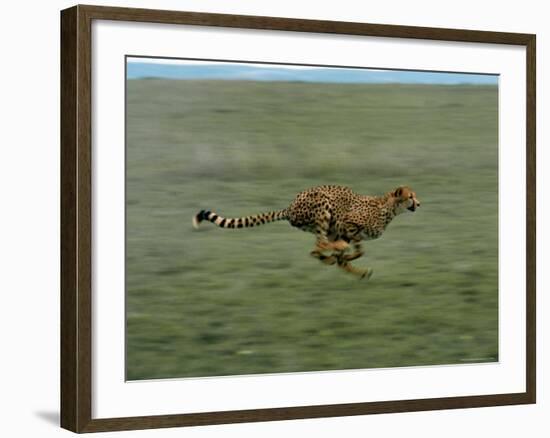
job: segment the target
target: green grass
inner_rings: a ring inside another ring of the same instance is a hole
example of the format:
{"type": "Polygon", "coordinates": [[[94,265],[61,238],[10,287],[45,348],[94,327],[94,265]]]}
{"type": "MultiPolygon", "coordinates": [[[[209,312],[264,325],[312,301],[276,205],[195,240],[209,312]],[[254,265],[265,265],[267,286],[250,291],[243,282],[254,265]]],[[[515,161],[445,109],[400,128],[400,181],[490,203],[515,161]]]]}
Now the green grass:
{"type": "Polygon", "coordinates": [[[498,188],[497,88],[489,86],[455,86],[361,85],[149,80],[131,80],[127,92],[127,379],[137,379],[286,372],[462,363],[498,360],[498,188]],[[381,194],[403,183],[414,188],[422,205],[418,212],[397,217],[379,240],[366,243],[367,255],[354,264],[374,268],[374,275],[368,283],[308,256],[315,238],[282,222],[246,230],[221,230],[207,223],[198,231],[192,230],[191,217],[200,209],[211,209],[225,216],[240,216],[286,207],[299,191],[318,184],[347,184],[360,194],[381,194]]]}

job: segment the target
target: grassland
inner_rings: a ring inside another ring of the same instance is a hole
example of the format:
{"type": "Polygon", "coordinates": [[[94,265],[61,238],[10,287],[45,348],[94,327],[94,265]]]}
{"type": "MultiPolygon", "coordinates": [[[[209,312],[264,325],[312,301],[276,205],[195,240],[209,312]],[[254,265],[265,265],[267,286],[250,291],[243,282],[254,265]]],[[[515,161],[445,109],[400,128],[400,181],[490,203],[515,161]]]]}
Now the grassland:
{"type": "Polygon", "coordinates": [[[127,379],[140,379],[484,362],[498,360],[498,206],[497,87],[485,86],[358,85],[205,81],[130,80],[127,89],[127,243],[126,266],[127,308],[127,379]],[[285,208],[298,192],[315,184],[346,184],[361,194],[381,194],[400,184],[409,184],[416,192],[423,206],[415,213],[401,216],[393,221],[382,238],[366,245],[367,255],[356,264],[374,268],[374,276],[367,283],[309,257],[314,238],[282,222],[247,230],[221,230],[207,224],[197,232],[191,228],[191,217],[200,209],[210,209],[229,217],[285,208]]]}

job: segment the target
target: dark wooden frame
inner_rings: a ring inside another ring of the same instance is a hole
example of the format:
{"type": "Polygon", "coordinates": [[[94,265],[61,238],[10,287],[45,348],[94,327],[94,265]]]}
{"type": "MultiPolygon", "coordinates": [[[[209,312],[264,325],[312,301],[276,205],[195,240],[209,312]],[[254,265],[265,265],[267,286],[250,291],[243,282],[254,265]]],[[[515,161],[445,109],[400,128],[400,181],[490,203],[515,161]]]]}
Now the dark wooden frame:
{"type": "Polygon", "coordinates": [[[61,426],[75,432],[91,432],[293,419],[491,406],[536,403],[536,374],[535,211],[535,141],[536,79],[535,75],[536,35],[526,34],[340,22],[265,17],[88,6],[80,5],[61,11],[61,426]],[[296,407],[119,418],[92,419],[92,370],[91,247],[92,241],[91,188],[91,26],[92,20],[113,20],[307,32],[519,45],[526,47],[527,58],[526,117],[527,174],[526,299],[527,310],[526,327],[526,392],[503,394],[296,407]]]}

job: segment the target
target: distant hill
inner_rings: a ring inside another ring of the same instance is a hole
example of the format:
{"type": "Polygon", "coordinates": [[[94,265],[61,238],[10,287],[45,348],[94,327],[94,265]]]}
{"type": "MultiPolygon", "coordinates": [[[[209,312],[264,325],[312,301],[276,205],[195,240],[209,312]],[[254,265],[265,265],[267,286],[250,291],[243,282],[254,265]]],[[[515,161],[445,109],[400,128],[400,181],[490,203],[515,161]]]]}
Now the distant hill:
{"type": "Polygon", "coordinates": [[[330,83],[363,83],[367,84],[380,83],[429,84],[444,84],[448,85],[463,84],[498,85],[498,75],[480,74],[428,72],[415,71],[381,70],[334,68],[303,68],[299,69],[271,67],[267,68],[246,64],[208,64],[204,65],[192,64],[173,64],[133,62],[127,62],[127,79],[135,79],[156,78],[186,80],[230,80],[263,81],[302,82],[330,83]]]}

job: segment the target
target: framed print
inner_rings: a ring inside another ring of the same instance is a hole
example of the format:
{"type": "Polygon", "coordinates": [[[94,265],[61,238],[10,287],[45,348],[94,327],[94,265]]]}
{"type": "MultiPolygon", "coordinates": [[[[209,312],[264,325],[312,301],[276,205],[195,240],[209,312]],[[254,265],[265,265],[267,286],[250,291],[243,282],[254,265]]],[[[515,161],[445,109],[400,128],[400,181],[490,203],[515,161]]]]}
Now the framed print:
{"type": "Polygon", "coordinates": [[[88,6],[76,6],[61,12],[61,426],[76,433],[535,403],[535,35],[526,34],[88,6]]]}

